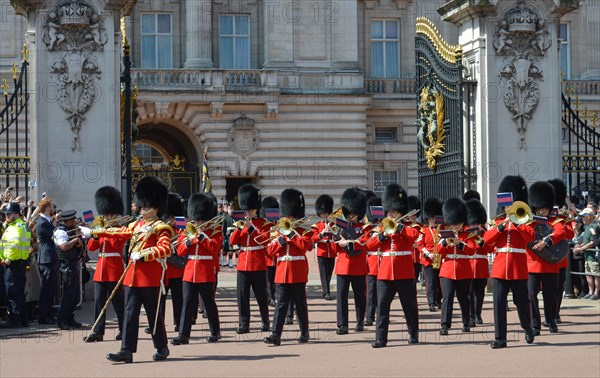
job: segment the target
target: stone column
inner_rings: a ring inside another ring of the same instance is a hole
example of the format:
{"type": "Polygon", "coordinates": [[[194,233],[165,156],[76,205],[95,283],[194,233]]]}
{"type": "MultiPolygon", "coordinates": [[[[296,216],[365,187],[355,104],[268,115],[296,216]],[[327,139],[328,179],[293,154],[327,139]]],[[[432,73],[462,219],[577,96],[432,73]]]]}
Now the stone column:
{"type": "Polygon", "coordinates": [[[11,2],[18,14],[27,18],[28,24],[26,36],[30,51],[30,70],[29,79],[30,139],[31,179],[36,181],[37,185],[32,191],[32,198],[39,199],[44,191],[62,208],[73,208],[80,211],[94,208],[94,192],[100,187],[106,185],[121,187],[120,135],[120,68],[121,52],[120,15],[128,15],[135,4],[134,0],[118,1],[83,0],[68,2],[48,2],[16,0],[11,2]]]}
{"type": "Polygon", "coordinates": [[[477,186],[488,209],[495,209],[497,188],[502,176],[520,174],[529,184],[535,181],[562,177],[562,167],[560,59],[558,36],[560,17],[578,7],[577,1],[561,1],[559,5],[553,0],[499,0],[495,2],[478,2],[477,6],[471,2],[452,0],[438,10],[444,20],[456,24],[459,28],[459,43],[463,48],[463,61],[477,82],[477,92],[475,109],[477,146],[474,151],[477,157],[477,186]]]}
{"type": "Polygon", "coordinates": [[[186,0],[186,58],[184,68],[194,68],[207,69],[213,67],[212,52],[212,0],[186,0]]]}

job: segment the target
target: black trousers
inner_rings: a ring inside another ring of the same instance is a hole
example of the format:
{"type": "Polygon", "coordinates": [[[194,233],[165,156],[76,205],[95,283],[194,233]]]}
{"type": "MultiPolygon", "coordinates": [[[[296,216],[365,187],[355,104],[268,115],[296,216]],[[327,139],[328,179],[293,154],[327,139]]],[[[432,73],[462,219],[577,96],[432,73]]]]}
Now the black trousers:
{"type": "Polygon", "coordinates": [[[169,284],[165,287],[167,293],[161,297],[161,315],[165,318],[166,303],[167,295],[170,290],[171,294],[171,298],[172,302],[173,312],[174,325],[179,328],[182,311],[183,302],[182,281],[182,277],[178,278],[169,278],[168,281],[169,284]]]}
{"type": "Polygon", "coordinates": [[[79,292],[80,288],[79,281],[79,274],[77,266],[74,264],[70,264],[66,265],[61,265],[61,270],[66,268],[66,272],[61,272],[63,286],[63,290],[58,319],[59,323],[66,323],[74,319],[74,314],[79,298],[79,292]]]}
{"type": "Polygon", "coordinates": [[[308,314],[306,296],[306,283],[294,283],[292,284],[276,284],[276,306],[274,311],[273,324],[273,335],[278,338],[280,338],[283,330],[284,320],[287,315],[288,310],[290,306],[290,301],[293,300],[295,304],[296,308],[298,323],[301,334],[307,337],[309,336],[308,327],[308,314]]]}
{"type": "Polygon", "coordinates": [[[288,309],[286,314],[286,318],[288,318],[293,321],[295,309],[295,302],[293,297],[290,297],[288,309]]]}
{"type": "Polygon", "coordinates": [[[276,270],[276,266],[267,266],[267,272],[266,270],[267,278],[267,296],[270,301],[275,301],[275,284],[274,282],[276,270]]]}
{"type": "Polygon", "coordinates": [[[521,327],[527,331],[531,326],[531,313],[527,285],[528,280],[504,280],[495,278],[492,280],[493,284],[494,324],[495,322],[495,339],[505,341],[507,336],[507,300],[508,292],[512,290],[513,298],[513,303],[516,305],[521,327]]]}
{"type": "Polygon", "coordinates": [[[375,319],[376,311],[378,302],[377,289],[377,275],[367,275],[367,298],[366,317],[368,318],[375,319]]]}
{"type": "Polygon", "coordinates": [[[319,272],[323,293],[323,295],[330,294],[330,283],[333,275],[333,271],[335,266],[335,258],[331,258],[318,256],[317,258],[318,262],[319,272]]]}
{"type": "Polygon", "coordinates": [[[468,326],[470,318],[470,306],[469,295],[471,284],[471,279],[456,280],[443,277],[440,278],[443,297],[442,300],[442,304],[441,325],[445,325],[451,328],[452,322],[453,307],[455,294],[458,300],[461,312],[463,326],[468,326]]]}
{"type": "Polygon", "coordinates": [[[560,268],[559,273],[558,290],[557,295],[556,318],[560,317],[560,312],[565,286],[566,274],[567,268],[560,268]]]}
{"type": "Polygon", "coordinates": [[[39,310],[38,317],[40,321],[48,321],[52,315],[53,311],[54,297],[56,289],[56,285],[59,277],[58,263],[51,263],[47,264],[39,264],[39,271],[42,280],[39,301],[39,310]]]}
{"type": "Polygon", "coordinates": [[[421,263],[413,263],[414,267],[414,271],[415,277],[414,279],[415,287],[418,283],[418,279],[423,266],[422,265],[421,263]]]}
{"type": "MultiPolygon", "coordinates": [[[[124,291],[125,297],[125,308],[123,330],[124,336],[122,340],[121,349],[126,349],[134,353],[137,351],[137,347],[139,327],[139,317],[142,304],[145,309],[150,329],[154,332],[155,319],[158,309],[158,303],[160,287],[125,287],[124,291]]],[[[166,332],[163,318],[159,310],[156,327],[156,331],[152,336],[154,346],[157,350],[167,346],[166,332]]]]}
{"type": "Polygon", "coordinates": [[[26,299],[25,295],[26,271],[27,260],[16,260],[11,262],[11,264],[5,267],[4,279],[7,297],[7,303],[10,314],[10,320],[12,323],[25,325],[27,322],[26,299]]]}
{"type": "Polygon", "coordinates": [[[439,269],[435,269],[431,266],[424,266],[423,268],[426,280],[427,301],[429,306],[434,305],[438,306],[441,302],[441,290],[439,276],[439,269]]]}
{"type": "MultiPolygon", "coordinates": [[[[95,304],[95,319],[97,319],[108,298],[116,286],[117,282],[94,282],[95,304]]],[[[118,322],[119,332],[121,332],[123,328],[124,308],[123,288],[119,287],[111,300],[113,308],[117,316],[118,322]]],[[[98,334],[104,335],[105,329],[106,312],[100,320],[95,330],[98,334]]]]}
{"type": "Polygon", "coordinates": [[[198,296],[200,295],[207,318],[211,335],[216,336],[220,334],[220,323],[217,305],[215,299],[215,290],[216,282],[200,283],[183,282],[183,309],[179,322],[180,326],[179,331],[180,336],[189,338],[191,333],[192,323],[198,307],[198,296]]]}
{"type": "Polygon", "coordinates": [[[377,293],[378,301],[376,321],[376,339],[387,342],[390,318],[390,312],[391,304],[396,294],[398,294],[406,321],[408,332],[410,337],[418,338],[419,322],[418,316],[417,295],[413,279],[406,279],[402,280],[377,280],[377,293]]]}
{"type": "Polygon", "coordinates": [[[541,318],[538,298],[538,294],[540,290],[540,282],[542,285],[542,293],[544,305],[544,313],[546,321],[554,325],[556,318],[558,282],[559,275],[555,273],[529,273],[528,285],[529,299],[531,305],[532,327],[537,329],[541,329],[541,318]]]}
{"type": "Polygon", "coordinates": [[[474,321],[477,317],[481,318],[482,313],[482,309],[485,296],[485,292],[487,284],[487,278],[478,278],[476,279],[472,279],[471,284],[469,299],[470,303],[470,318],[474,321]]]}
{"type": "Polygon", "coordinates": [[[366,310],[366,282],[365,275],[337,275],[337,327],[341,326],[348,327],[348,300],[350,284],[352,287],[354,297],[356,316],[356,322],[359,324],[363,324],[366,310]]]}
{"type": "Polygon", "coordinates": [[[263,270],[259,271],[237,271],[237,293],[239,317],[239,326],[248,327],[250,323],[250,289],[252,288],[259,307],[261,319],[264,324],[269,324],[268,304],[266,288],[266,272],[263,270]]]}

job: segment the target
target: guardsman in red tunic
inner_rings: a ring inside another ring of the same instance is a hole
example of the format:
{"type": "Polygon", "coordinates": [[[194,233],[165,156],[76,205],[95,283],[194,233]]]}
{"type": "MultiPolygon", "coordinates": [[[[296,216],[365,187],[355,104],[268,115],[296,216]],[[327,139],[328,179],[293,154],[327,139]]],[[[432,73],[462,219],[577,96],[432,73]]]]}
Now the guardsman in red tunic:
{"type": "MultiPolygon", "coordinates": [[[[267,272],[267,294],[269,301],[270,306],[275,306],[275,283],[274,283],[276,268],[276,259],[272,257],[267,255],[266,258],[267,272]]],[[[265,209],[279,209],[279,203],[277,198],[270,196],[263,199],[261,204],[260,215],[261,217],[267,219],[265,209]]]]}
{"type": "Polygon", "coordinates": [[[487,221],[487,211],[478,199],[474,198],[466,201],[468,216],[468,226],[473,229],[469,231],[468,240],[470,244],[475,251],[471,258],[471,265],[473,273],[469,299],[471,308],[469,326],[474,327],[478,324],[483,324],[482,315],[482,311],[486,288],[489,275],[489,269],[488,254],[493,252],[493,246],[483,243],[483,235],[487,221]]]}
{"type": "Polygon", "coordinates": [[[413,194],[408,197],[408,212],[419,210],[409,217],[408,222],[411,226],[419,231],[419,238],[415,243],[412,250],[413,252],[413,263],[415,274],[415,288],[418,282],[418,278],[420,274],[422,269],[421,258],[421,252],[419,248],[417,243],[420,238],[422,238],[422,232],[423,224],[417,221],[421,207],[421,202],[419,198],[413,194]]]}
{"type": "Polygon", "coordinates": [[[463,332],[469,332],[470,309],[469,294],[473,274],[470,260],[475,251],[467,242],[468,234],[462,230],[468,221],[468,215],[465,201],[455,197],[444,202],[443,209],[443,214],[447,232],[453,232],[453,235],[446,238],[442,237],[438,244],[438,252],[443,258],[440,269],[440,277],[442,292],[442,307],[440,335],[448,335],[448,331],[452,324],[452,317],[455,293],[458,300],[461,312],[463,332]]]}
{"type": "MultiPolygon", "coordinates": [[[[365,326],[370,326],[374,324],[378,301],[377,296],[377,278],[379,262],[379,255],[381,251],[377,250],[371,250],[367,249],[367,261],[368,265],[367,282],[367,300],[365,326]]],[[[371,210],[371,206],[382,206],[382,201],[380,197],[370,197],[367,202],[367,219],[370,224],[366,227],[369,227],[368,234],[366,231],[360,240],[365,243],[373,236],[377,233],[377,227],[382,217],[373,217],[371,210]]]]}
{"type": "Polygon", "coordinates": [[[559,331],[556,323],[557,297],[559,274],[559,264],[551,264],[543,260],[537,255],[536,250],[540,250],[550,245],[558,243],[566,238],[566,232],[564,224],[561,220],[549,215],[555,203],[555,196],[554,187],[546,181],[537,181],[529,189],[529,203],[533,214],[542,217],[547,217],[547,224],[535,224],[536,234],[543,237],[532,249],[527,248],[527,262],[529,274],[528,286],[532,315],[532,326],[536,335],[540,335],[541,325],[541,319],[538,301],[538,294],[541,286],[544,304],[544,314],[551,334],[559,331]]]}
{"type": "Polygon", "coordinates": [[[431,197],[425,201],[423,208],[423,222],[428,224],[420,230],[423,236],[417,241],[417,245],[421,253],[421,261],[426,282],[427,299],[430,313],[436,311],[436,307],[441,309],[441,290],[439,276],[439,269],[434,269],[432,264],[436,249],[436,245],[439,240],[439,229],[443,226],[435,224],[435,216],[442,216],[442,211],[443,201],[436,197],[431,197]]]}
{"type": "MultiPolygon", "coordinates": [[[[512,291],[513,301],[516,305],[521,326],[525,331],[525,339],[527,343],[533,343],[535,336],[531,324],[531,313],[527,285],[528,275],[526,251],[527,243],[533,241],[535,237],[534,229],[526,224],[515,225],[509,218],[497,217],[496,226],[487,231],[484,235],[484,243],[493,245],[495,255],[492,267],[493,297],[494,307],[495,340],[490,345],[494,349],[507,347],[506,337],[507,333],[507,300],[508,292],[512,291]]],[[[527,202],[527,187],[524,179],[520,176],[505,176],[499,185],[498,192],[512,192],[513,200],[527,202]]]]}
{"type": "Polygon", "coordinates": [[[239,326],[235,332],[239,334],[249,333],[250,321],[250,288],[252,288],[259,307],[262,324],[261,330],[265,332],[270,330],[266,284],[266,246],[263,244],[268,236],[272,223],[267,221],[263,218],[258,217],[258,212],[261,206],[261,192],[255,184],[243,184],[238,191],[238,199],[240,208],[246,212],[246,218],[243,227],[238,223],[238,227],[232,233],[230,239],[230,245],[239,245],[239,251],[237,269],[237,292],[239,316],[239,326]]]}
{"type": "MultiPolygon", "coordinates": [[[[123,251],[126,240],[116,238],[103,237],[90,239],[87,246],[89,251],[98,251],[98,259],[94,276],[95,308],[95,319],[97,319],[107,299],[113,291],[124,271],[123,258],[123,251]]],[[[115,188],[108,185],[97,190],[95,194],[95,203],[97,211],[105,220],[109,221],[117,216],[122,215],[124,211],[124,207],[120,192],[115,188]]],[[[112,299],[112,304],[118,319],[119,332],[116,339],[121,340],[123,326],[124,304],[123,291],[119,287],[112,299]]],[[[104,314],[93,332],[83,340],[87,342],[103,341],[105,330],[105,321],[106,315],[104,314]]]]}
{"type": "Polygon", "coordinates": [[[406,321],[409,335],[408,344],[418,343],[418,334],[419,326],[416,288],[414,284],[414,273],[412,248],[419,235],[419,231],[408,223],[395,223],[395,228],[385,224],[397,218],[408,212],[408,202],[405,190],[399,184],[390,184],[385,189],[382,198],[383,205],[388,217],[382,221],[380,226],[375,230],[379,231],[366,242],[367,250],[379,250],[379,265],[377,279],[377,296],[378,300],[376,320],[376,339],[372,344],[373,349],[387,346],[391,304],[397,292],[400,300],[406,321]]]}
{"type": "Polygon", "coordinates": [[[355,331],[360,332],[364,330],[364,322],[366,302],[366,281],[365,277],[368,271],[365,246],[360,240],[365,233],[364,224],[360,220],[364,219],[366,212],[366,197],[363,191],[357,188],[348,188],[343,193],[341,199],[342,212],[348,223],[348,227],[341,227],[340,235],[341,240],[337,241],[338,247],[338,257],[335,270],[337,277],[337,335],[348,334],[348,297],[350,285],[352,285],[356,310],[356,323],[355,331]]]}
{"type": "Polygon", "coordinates": [[[183,278],[183,309],[179,323],[181,327],[178,336],[171,340],[171,344],[176,345],[189,344],[189,340],[194,316],[198,307],[198,294],[202,298],[209,325],[210,335],[207,339],[208,342],[217,342],[220,338],[220,322],[215,297],[216,274],[219,268],[219,252],[221,244],[219,240],[209,236],[202,227],[217,215],[217,205],[207,193],[195,193],[190,196],[188,203],[188,216],[197,228],[197,235],[192,240],[182,234],[178,240],[177,255],[187,258],[183,278]]]}
{"type": "Polygon", "coordinates": [[[337,247],[334,242],[334,236],[333,232],[334,224],[328,221],[328,217],[333,211],[334,200],[330,195],[324,194],[317,198],[315,205],[315,209],[316,213],[322,220],[313,225],[314,232],[312,237],[312,241],[316,247],[316,252],[319,269],[319,274],[323,292],[322,295],[326,300],[331,300],[330,284],[334,269],[337,252],[337,247]]]}
{"type": "MultiPolygon", "coordinates": [[[[280,345],[285,318],[292,298],[295,304],[300,332],[298,343],[307,343],[309,339],[308,316],[306,293],[306,284],[308,280],[308,264],[306,252],[312,249],[311,232],[305,233],[304,229],[291,227],[287,229],[280,225],[277,237],[270,242],[267,252],[269,256],[275,257],[277,261],[275,281],[276,287],[276,306],[274,311],[272,335],[265,338],[264,343],[275,345],[280,345]]],[[[292,222],[305,216],[305,201],[302,193],[295,189],[286,189],[281,193],[280,202],[280,209],[281,219],[286,218],[292,222]]]]}
{"type": "Polygon", "coordinates": [[[120,351],[116,353],[111,353],[106,356],[110,361],[132,363],[134,354],[137,350],[140,311],[142,304],[146,311],[148,322],[153,331],[152,338],[154,346],[158,351],[152,356],[155,361],[165,360],[169,356],[164,320],[160,313],[159,308],[160,293],[164,288],[165,264],[164,259],[172,253],[171,239],[173,235],[173,230],[159,218],[166,208],[167,203],[168,189],[158,177],[148,176],[140,180],[135,191],[135,200],[142,218],[125,227],[91,231],[92,237],[118,238],[124,240],[131,239],[129,258],[129,262],[123,283],[125,287],[125,312],[123,328],[123,337],[120,351]]]}
{"type": "MultiPolygon", "coordinates": [[[[569,210],[566,205],[567,193],[567,189],[565,184],[560,178],[547,181],[554,187],[555,193],[555,204],[560,210],[557,215],[557,219],[564,224],[566,233],[566,239],[571,241],[574,237],[574,221],[569,210]]],[[[560,310],[563,297],[564,287],[566,276],[566,271],[568,267],[568,254],[562,261],[558,263],[559,271],[559,285],[557,295],[557,302],[556,323],[561,324],[560,314],[560,310]]]]}

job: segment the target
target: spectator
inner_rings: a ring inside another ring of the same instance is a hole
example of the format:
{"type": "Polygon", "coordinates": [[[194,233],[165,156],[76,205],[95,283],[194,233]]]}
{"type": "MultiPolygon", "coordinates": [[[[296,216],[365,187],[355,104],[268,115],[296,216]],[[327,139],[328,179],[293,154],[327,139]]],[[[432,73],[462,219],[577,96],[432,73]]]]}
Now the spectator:
{"type": "MultiPolygon", "coordinates": [[[[574,279],[573,283],[575,287],[578,291],[578,298],[581,299],[586,296],[589,292],[588,284],[584,275],[574,275],[574,279]]],[[[582,244],[584,227],[583,226],[583,221],[582,217],[578,216],[575,218],[575,222],[574,231],[575,235],[573,239],[573,243],[575,247],[582,244]]],[[[575,253],[573,248],[571,253],[573,254],[572,263],[572,271],[574,272],[585,273],[585,261],[582,253],[575,253]]]]}
{"type": "Polygon", "coordinates": [[[581,299],[598,300],[600,297],[600,266],[597,260],[596,251],[600,235],[600,226],[595,220],[595,214],[592,208],[588,207],[578,214],[583,218],[584,230],[581,244],[577,245],[572,251],[576,254],[583,254],[585,262],[585,272],[591,274],[586,276],[589,289],[589,293],[581,299]]]}
{"type": "Polygon", "coordinates": [[[53,237],[54,228],[52,216],[54,213],[54,207],[52,202],[49,198],[45,198],[39,202],[40,213],[40,217],[37,222],[36,228],[39,246],[39,267],[42,284],[39,301],[39,313],[38,324],[51,324],[57,321],[53,315],[52,311],[55,289],[59,275],[58,266],[58,257],[53,237]]]}

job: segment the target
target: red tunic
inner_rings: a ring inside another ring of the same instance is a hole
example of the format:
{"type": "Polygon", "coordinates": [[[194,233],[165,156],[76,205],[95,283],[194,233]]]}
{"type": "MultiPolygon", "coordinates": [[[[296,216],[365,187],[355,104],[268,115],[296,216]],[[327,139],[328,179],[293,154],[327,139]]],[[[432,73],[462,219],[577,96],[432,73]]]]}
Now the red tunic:
{"type": "MultiPolygon", "coordinates": [[[[566,239],[571,241],[574,237],[574,220],[568,221],[567,220],[564,216],[559,216],[558,219],[561,219],[564,223],[566,234],[566,239]]],[[[566,269],[568,266],[568,253],[567,256],[561,261],[557,264],[560,270],[561,269],[566,269]]]]}
{"type": "Polygon", "coordinates": [[[268,241],[270,228],[273,224],[260,217],[256,217],[251,220],[253,227],[251,235],[248,231],[250,222],[246,222],[247,226],[241,229],[235,229],[230,237],[230,245],[238,245],[239,249],[237,271],[259,271],[266,270],[266,247],[265,242],[268,241]]]}
{"type": "Polygon", "coordinates": [[[436,228],[432,228],[428,226],[424,226],[421,231],[423,235],[417,242],[417,247],[420,251],[421,257],[421,264],[425,267],[432,265],[432,261],[431,257],[425,257],[425,252],[429,252],[427,253],[432,254],[436,251],[435,244],[436,232],[436,228]]]}
{"type": "Polygon", "coordinates": [[[417,240],[415,242],[412,249],[413,253],[413,263],[416,264],[421,264],[422,253],[418,245],[419,240],[422,239],[423,235],[422,230],[424,226],[422,223],[417,222],[413,224],[411,226],[419,231],[419,236],[417,240]]]}
{"type": "MultiPolygon", "coordinates": [[[[559,264],[551,264],[544,261],[533,251],[528,248],[527,251],[527,259],[528,271],[531,273],[550,273],[559,274],[559,264]]],[[[566,238],[567,232],[563,222],[553,217],[548,217],[548,222],[554,230],[550,236],[553,244],[560,242],[566,238]]],[[[534,224],[532,224],[533,228],[534,224]]]]}
{"type": "Polygon", "coordinates": [[[412,252],[413,245],[419,236],[419,232],[416,228],[405,226],[399,234],[387,235],[387,237],[383,242],[379,240],[378,234],[370,238],[366,244],[368,250],[380,250],[379,263],[379,267],[377,277],[378,280],[393,280],[414,279],[414,270],[412,252]]]}
{"type": "Polygon", "coordinates": [[[319,238],[319,234],[323,232],[326,228],[326,224],[323,220],[313,225],[313,228],[315,231],[312,236],[312,241],[316,246],[316,254],[318,257],[333,258],[337,257],[338,249],[333,240],[333,235],[327,235],[319,238]]]}
{"type": "Polygon", "coordinates": [[[89,251],[94,251],[99,250],[98,255],[98,259],[93,280],[96,282],[117,282],[122,275],[124,270],[123,257],[123,251],[126,240],[107,237],[103,237],[96,239],[93,238],[88,241],[87,247],[89,251]]]}
{"type": "Polygon", "coordinates": [[[130,251],[140,251],[143,256],[139,261],[128,260],[131,266],[128,270],[123,281],[123,285],[130,287],[159,287],[162,275],[162,264],[156,259],[163,259],[169,256],[172,252],[171,239],[173,235],[173,229],[156,217],[152,219],[140,220],[130,223],[128,226],[119,228],[109,228],[102,232],[97,233],[97,237],[103,237],[124,240],[132,239],[130,247],[130,251]]]}
{"type": "Polygon", "coordinates": [[[312,243],[310,235],[306,235],[302,236],[303,229],[297,228],[294,233],[287,236],[282,236],[286,242],[283,246],[279,243],[278,238],[273,239],[268,246],[267,254],[275,258],[277,262],[274,282],[277,284],[283,284],[304,283],[308,282],[308,270],[309,270],[306,252],[312,248],[312,243]]]}
{"type": "Polygon", "coordinates": [[[473,273],[472,278],[477,279],[485,279],[489,278],[489,267],[488,254],[493,253],[494,249],[492,245],[484,243],[481,247],[477,242],[477,237],[473,237],[468,239],[469,245],[474,249],[474,253],[471,260],[471,266],[473,273]]]}
{"type": "Polygon", "coordinates": [[[344,248],[337,246],[338,254],[335,270],[336,275],[366,275],[368,272],[368,268],[366,256],[366,247],[358,241],[364,236],[366,229],[363,229],[364,224],[362,222],[358,222],[350,225],[352,226],[358,236],[358,240],[354,241],[352,244],[355,251],[359,251],[357,255],[351,256],[346,252],[344,248]]]}
{"type": "Polygon", "coordinates": [[[183,281],[193,283],[201,283],[216,282],[216,273],[219,268],[219,263],[218,254],[221,245],[216,240],[206,237],[200,243],[196,237],[188,248],[184,242],[179,245],[177,251],[178,255],[183,257],[188,255],[188,260],[184,269],[183,281]]]}
{"type": "MultiPolygon", "coordinates": [[[[182,278],[184,273],[184,268],[179,268],[167,262],[167,273],[166,275],[168,279],[175,278],[182,278]]],[[[173,231],[175,232],[175,233],[178,237],[177,241],[181,241],[184,237],[185,239],[185,234],[183,233],[184,229],[177,229],[173,231]]]]}
{"type": "Polygon", "coordinates": [[[471,279],[473,276],[473,271],[471,265],[471,260],[475,250],[469,244],[467,238],[468,234],[465,232],[459,232],[457,236],[458,240],[462,242],[458,245],[451,246],[447,245],[442,247],[442,240],[438,244],[438,253],[441,254],[443,259],[440,268],[439,278],[440,277],[456,280],[460,280],[471,279]]]}
{"type": "MultiPolygon", "coordinates": [[[[494,259],[492,267],[492,278],[507,280],[523,280],[528,279],[528,275],[526,251],[527,243],[535,240],[535,230],[529,225],[524,225],[515,226],[512,222],[508,222],[503,233],[498,232],[498,227],[494,227],[484,233],[484,242],[494,246],[494,259]]],[[[495,223],[500,224],[504,219],[497,219],[495,223]]]]}

